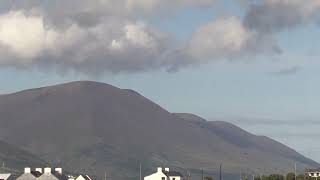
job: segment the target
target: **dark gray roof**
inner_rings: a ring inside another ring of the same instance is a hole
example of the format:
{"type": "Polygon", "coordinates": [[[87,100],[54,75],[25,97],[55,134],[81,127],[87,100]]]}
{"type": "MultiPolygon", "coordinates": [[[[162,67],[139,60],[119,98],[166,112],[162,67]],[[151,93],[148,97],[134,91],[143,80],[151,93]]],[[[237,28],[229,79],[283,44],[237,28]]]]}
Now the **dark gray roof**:
{"type": "Polygon", "coordinates": [[[65,174],[61,174],[57,172],[52,172],[52,174],[60,180],[68,180],[68,178],[65,174]]]}
{"type": "Polygon", "coordinates": [[[320,172],[320,168],[316,168],[318,169],[306,169],[306,172],[320,172]]]}
{"type": "Polygon", "coordinates": [[[53,171],[49,174],[44,173],[39,177],[36,179],[41,180],[58,180],[56,179],[61,180],[68,180],[68,177],[66,175],[58,173],[58,172],[53,171]]]}
{"type": "Polygon", "coordinates": [[[176,176],[183,177],[183,176],[180,172],[174,171],[168,171],[170,172],[166,171],[163,171],[163,173],[167,176],[176,176]]]}
{"type": "Polygon", "coordinates": [[[81,174],[78,176],[82,175],[81,176],[85,178],[83,179],[90,180],[92,179],[87,175],[81,174]]]}

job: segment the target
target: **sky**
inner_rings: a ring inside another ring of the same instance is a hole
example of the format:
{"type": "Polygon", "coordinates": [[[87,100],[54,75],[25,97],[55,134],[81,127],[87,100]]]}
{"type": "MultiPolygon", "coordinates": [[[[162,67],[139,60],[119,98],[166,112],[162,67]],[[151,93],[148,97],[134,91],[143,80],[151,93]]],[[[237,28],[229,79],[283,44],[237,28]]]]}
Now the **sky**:
{"type": "Polygon", "coordinates": [[[26,89],[80,80],[90,80],[108,83],[118,87],[134,89],[171,112],[187,112],[199,115],[209,120],[226,120],[256,134],[269,136],[320,162],[320,144],[316,142],[320,134],[320,111],[318,111],[320,96],[319,69],[320,45],[319,36],[320,1],[315,0],[135,0],[9,0],[0,0],[0,94],[10,93],[26,89]]]}

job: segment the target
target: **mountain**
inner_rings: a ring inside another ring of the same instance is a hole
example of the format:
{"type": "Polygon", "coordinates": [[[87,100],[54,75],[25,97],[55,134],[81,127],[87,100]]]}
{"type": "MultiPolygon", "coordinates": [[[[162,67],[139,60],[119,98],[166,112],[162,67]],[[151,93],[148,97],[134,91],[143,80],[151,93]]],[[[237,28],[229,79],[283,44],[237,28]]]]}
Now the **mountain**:
{"type": "Polygon", "coordinates": [[[300,168],[318,166],[319,164],[303,156],[292,149],[280,143],[268,138],[251,134],[229,123],[218,121],[207,121],[200,117],[189,114],[177,114],[171,113],[136,92],[132,90],[121,89],[107,84],[87,81],[81,81],[22,91],[5,95],[0,95],[0,139],[31,152],[51,163],[57,164],[74,172],[80,171],[102,176],[106,170],[110,178],[129,178],[133,179],[139,177],[139,163],[143,164],[143,173],[147,173],[157,166],[168,166],[186,173],[187,169],[195,173],[199,173],[199,169],[203,168],[206,173],[216,173],[220,163],[223,163],[224,172],[230,174],[236,174],[240,171],[247,171],[259,173],[284,172],[292,169],[292,165],[296,162],[300,168]]]}

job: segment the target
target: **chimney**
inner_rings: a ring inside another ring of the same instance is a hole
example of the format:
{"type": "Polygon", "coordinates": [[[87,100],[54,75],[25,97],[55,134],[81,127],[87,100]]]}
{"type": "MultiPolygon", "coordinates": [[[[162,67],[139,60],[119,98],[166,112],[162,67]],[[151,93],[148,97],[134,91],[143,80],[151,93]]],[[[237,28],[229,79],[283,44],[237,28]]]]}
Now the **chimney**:
{"type": "Polygon", "coordinates": [[[165,171],[169,172],[169,168],[165,168],[165,171]]]}
{"type": "Polygon", "coordinates": [[[55,168],[55,172],[60,173],[58,174],[62,174],[62,168],[55,168]]]}
{"type": "Polygon", "coordinates": [[[75,177],[71,175],[68,175],[68,180],[75,180],[75,177]]]}
{"type": "Polygon", "coordinates": [[[27,174],[27,173],[31,173],[31,168],[29,167],[25,167],[24,169],[24,173],[27,174]]]}
{"type": "Polygon", "coordinates": [[[47,167],[45,168],[44,169],[44,173],[47,174],[51,174],[51,168],[47,167]]]}
{"type": "Polygon", "coordinates": [[[43,172],[42,168],[36,168],[35,171],[42,173],[43,173],[43,172]]]}
{"type": "Polygon", "coordinates": [[[158,167],[157,170],[157,172],[162,172],[162,168],[160,167],[158,167]]]}

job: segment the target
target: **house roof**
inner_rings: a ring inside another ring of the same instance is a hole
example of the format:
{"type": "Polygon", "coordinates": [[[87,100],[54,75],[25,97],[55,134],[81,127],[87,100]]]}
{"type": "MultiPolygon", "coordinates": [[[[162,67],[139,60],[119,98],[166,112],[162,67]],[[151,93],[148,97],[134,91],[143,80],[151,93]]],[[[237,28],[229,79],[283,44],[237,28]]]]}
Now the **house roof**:
{"type": "Polygon", "coordinates": [[[24,179],[31,180],[36,179],[36,177],[31,173],[24,173],[15,179],[17,179],[18,180],[23,179],[26,180],[24,179]]]}
{"type": "Polygon", "coordinates": [[[66,175],[56,172],[52,172],[52,174],[60,180],[68,180],[68,177],[66,175]]]}
{"type": "Polygon", "coordinates": [[[55,179],[62,180],[68,180],[68,177],[66,175],[58,173],[59,172],[52,171],[52,172],[48,174],[44,173],[37,179],[46,180],[51,180],[55,179]]]}
{"type": "Polygon", "coordinates": [[[8,179],[11,175],[10,173],[5,173],[7,174],[0,174],[0,179],[4,179],[4,180],[8,179]]]}
{"type": "Polygon", "coordinates": [[[320,172],[320,168],[316,168],[318,169],[306,169],[306,172],[320,172]]]}
{"type": "Polygon", "coordinates": [[[93,180],[87,175],[81,174],[77,177],[81,176],[86,180],[93,180]]]}
{"type": "Polygon", "coordinates": [[[183,176],[180,172],[174,171],[163,171],[163,173],[167,176],[176,176],[183,177],[183,176]]]}

